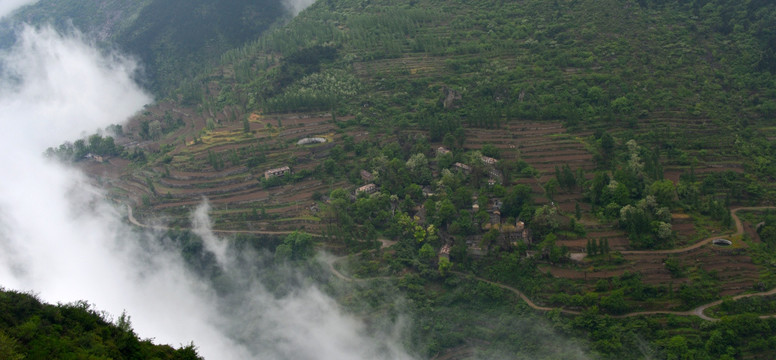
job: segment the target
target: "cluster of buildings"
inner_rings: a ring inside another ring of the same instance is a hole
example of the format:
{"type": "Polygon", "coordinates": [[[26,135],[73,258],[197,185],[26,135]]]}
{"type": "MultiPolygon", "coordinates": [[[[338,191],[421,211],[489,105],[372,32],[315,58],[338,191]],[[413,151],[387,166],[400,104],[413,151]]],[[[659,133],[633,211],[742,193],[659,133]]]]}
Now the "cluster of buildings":
{"type": "MultiPolygon", "coordinates": [[[[494,228],[500,230],[500,236],[496,241],[490,244],[482,244],[482,236],[471,236],[466,243],[470,253],[474,255],[486,255],[489,247],[513,248],[517,246],[521,243],[531,243],[532,240],[530,230],[526,228],[525,223],[518,219],[513,223],[504,223],[500,211],[502,205],[501,201],[497,199],[493,199],[488,205],[486,210],[489,216],[489,222],[483,226],[486,230],[494,228]]],[[[503,177],[502,173],[497,169],[498,159],[483,155],[479,158],[482,164],[482,168],[488,177],[487,182],[489,186],[494,186],[502,181],[503,177]]],[[[469,175],[473,170],[472,166],[459,162],[455,162],[452,166],[456,169],[469,175]]],[[[439,256],[444,257],[449,257],[450,245],[446,244],[440,251],[439,256]]],[[[451,153],[451,151],[443,147],[439,147],[435,150],[437,155],[443,155],[451,153]]],[[[472,207],[472,212],[476,213],[480,211],[480,207],[475,198],[472,207]]]]}
{"type": "MultiPolygon", "coordinates": [[[[501,182],[502,178],[502,174],[496,167],[498,160],[494,158],[482,155],[480,159],[489,178],[488,181],[488,185],[493,186],[496,184],[501,182]]],[[[473,170],[471,166],[460,162],[454,162],[453,167],[465,173],[470,174],[473,170]]],[[[443,147],[438,147],[436,150],[437,155],[444,155],[452,152],[450,150],[443,147]]]]}

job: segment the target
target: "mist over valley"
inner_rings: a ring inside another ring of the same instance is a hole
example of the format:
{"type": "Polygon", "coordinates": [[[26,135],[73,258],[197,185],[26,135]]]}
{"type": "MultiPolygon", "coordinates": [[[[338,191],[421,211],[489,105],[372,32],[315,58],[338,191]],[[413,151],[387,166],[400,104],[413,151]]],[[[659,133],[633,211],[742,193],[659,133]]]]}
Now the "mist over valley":
{"type": "Polygon", "coordinates": [[[776,161],[776,104],[775,5],[769,2],[620,0],[558,2],[339,0],[173,0],[113,1],[40,0],[3,2],[0,11],[0,204],[0,358],[303,359],[767,359],[776,356],[776,161]]]}

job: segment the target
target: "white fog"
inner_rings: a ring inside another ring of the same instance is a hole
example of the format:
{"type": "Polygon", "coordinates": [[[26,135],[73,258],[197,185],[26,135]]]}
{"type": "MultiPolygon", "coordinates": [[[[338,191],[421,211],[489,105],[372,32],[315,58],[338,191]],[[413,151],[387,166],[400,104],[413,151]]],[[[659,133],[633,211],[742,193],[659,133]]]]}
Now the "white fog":
{"type": "Polygon", "coordinates": [[[192,216],[196,232],[203,237],[228,275],[246,285],[229,299],[219,298],[214,290],[187,270],[180,255],[172,247],[159,245],[158,234],[136,232],[123,220],[122,207],[105,200],[104,193],[77,170],[46,160],[42,154],[47,147],[73,140],[111,124],[121,123],[152,100],[130,77],[137,65],[130,58],[116,54],[104,54],[94,49],[87,40],[77,35],[64,36],[48,28],[37,29],[28,27],[21,32],[17,46],[0,56],[4,70],[0,92],[0,141],[3,145],[0,160],[3,175],[0,179],[0,287],[35,293],[44,301],[65,303],[85,300],[116,318],[125,310],[139,336],[175,346],[186,345],[193,341],[206,359],[358,359],[371,358],[410,359],[393,335],[399,330],[391,329],[381,336],[369,336],[359,319],[343,312],[334,300],[312,285],[303,285],[280,298],[266,291],[261,283],[241,276],[239,269],[230,267],[225,241],[211,234],[206,203],[192,216]]]}

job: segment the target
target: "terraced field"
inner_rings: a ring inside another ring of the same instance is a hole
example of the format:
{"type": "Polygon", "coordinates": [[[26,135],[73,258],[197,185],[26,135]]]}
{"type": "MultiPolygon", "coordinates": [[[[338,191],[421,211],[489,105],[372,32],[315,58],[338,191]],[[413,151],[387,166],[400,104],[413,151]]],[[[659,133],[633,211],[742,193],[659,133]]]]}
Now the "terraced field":
{"type": "MultiPolygon", "coordinates": [[[[244,124],[224,120],[212,130],[193,130],[206,128],[204,115],[187,116],[186,125],[160,142],[162,149],[166,146],[171,150],[160,150],[152,167],[139,170],[126,161],[114,158],[104,164],[89,163],[84,165],[90,173],[97,175],[114,188],[113,196],[131,201],[138,209],[139,221],[146,221],[145,217],[165,214],[171,226],[186,226],[192,208],[207,197],[213,206],[212,214],[217,230],[281,232],[300,229],[320,235],[324,230],[319,211],[323,206],[314,200],[317,195],[325,195],[337,188],[354,189],[357,184],[344,181],[326,182],[315,176],[335,146],[343,144],[347,136],[355,143],[366,141],[387,145],[398,140],[393,134],[371,134],[355,126],[344,132],[327,114],[278,114],[266,116],[255,114],[250,116],[249,133],[244,132],[244,124]],[[295,173],[308,173],[304,178],[271,187],[261,185],[265,170],[290,164],[295,173]],[[328,140],[325,144],[297,145],[297,140],[307,137],[322,137],[328,140]]],[[[582,189],[560,190],[550,199],[542,186],[555,176],[556,167],[567,165],[573,170],[582,169],[589,180],[596,167],[590,143],[592,130],[569,132],[560,121],[511,120],[497,129],[466,128],[465,150],[477,150],[489,144],[499,149],[502,161],[522,160],[535,169],[533,176],[513,178],[512,184],[527,184],[533,189],[535,203],[555,205],[563,215],[572,216],[578,203],[584,214],[580,221],[588,233],[581,238],[561,236],[557,242],[578,255],[585,252],[588,239],[606,239],[612,251],[623,252],[623,262],[617,266],[579,268],[542,265],[543,270],[555,276],[581,283],[586,289],[592,289],[597,281],[632,272],[640,274],[643,284],[658,286],[678,286],[691,283],[690,274],[707,273],[719,284],[718,293],[723,296],[737,294],[754,288],[758,282],[760,269],[754,264],[744,248],[700,247],[676,254],[632,252],[626,234],[614,225],[601,223],[589,214],[590,206],[584,202],[582,189]],[[677,275],[667,269],[666,262],[670,255],[687,272],[677,275]]],[[[673,231],[677,234],[677,245],[684,246],[698,241],[699,231],[707,231],[686,214],[677,213],[672,216],[673,231]]],[[[699,178],[710,172],[741,169],[731,156],[716,158],[707,154],[695,169],[699,178]]],[[[668,161],[667,178],[674,180],[688,167],[668,161]]],[[[425,134],[421,131],[407,129],[408,139],[425,134]]],[[[698,119],[680,126],[696,124],[699,130],[708,124],[698,119]]],[[[429,144],[428,155],[441,144],[429,144]]],[[[143,148],[146,144],[138,143],[132,146],[143,148]]],[[[729,151],[721,146],[720,153],[729,151]]]]}
{"type": "MultiPolygon", "coordinates": [[[[214,206],[213,215],[217,217],[217,226],[227,229],[244,227],[255,228],[282,228],[315,227],[317,223],[312,198],[314,193],[328,194],[333,188],[349,185],[342,183],[326,183],[313,177],[316,168],[327,156],[332,147],[346,135],[356,138],[368,136],[365,132],[357,133],[339,132],[329,116],[296,114],[274,116],[267,118],[258,115],[250,116],[250,133],[245,133],[242,123],[223,122],[214,129],[193,131],[204,118],[198,114],[186,117],[186,125],[159,142],[161,147],[170,146],[172,150],[156,155],[160,158],[153,167],[144,170],[136,169],[127,161],[112,159],[102,164],[88,162],[83,165],[91,173],[103,177],[114,186],[113,196],[126,199],[139,206],[138,217],[163,213],[174,224],[185,224],[191,209],[207,197],[214,206]],[[294,173],[307,172],[306,178],[279,186],[263,187],[264,171],[286,165],[292,166],[294,173]],[[325,137],[329,143],[299,146],[295,142],[304,137],[325,137]]],[[[151,155],[155,151],[145,143],[128,143],[130,147],[144,149],[151,155]]],[[[157,116],[171,109],[157,110],[157,116]]],[[[190,110],[177,110],[181,113],[195,113],[190,110]]]]}

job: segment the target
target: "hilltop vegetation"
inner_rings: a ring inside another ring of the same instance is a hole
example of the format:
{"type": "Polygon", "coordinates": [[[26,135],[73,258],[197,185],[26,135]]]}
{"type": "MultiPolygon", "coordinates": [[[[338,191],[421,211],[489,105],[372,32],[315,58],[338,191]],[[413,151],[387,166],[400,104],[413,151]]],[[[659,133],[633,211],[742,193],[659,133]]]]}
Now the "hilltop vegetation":
{"type": "Polygon", "coordinates": [[[168,359],[195,360],[200,359],[193,345],[177,349],[164,345],[155,345],[149,340],[140,340],[131,328],[129,316],[122,314],[115,325],[85,301],[63,305],[51,305],[42,303],[35,297],[31,295],[0,289],[0,358],[9,360],[65,358],[92,359],[168,359]]]}

